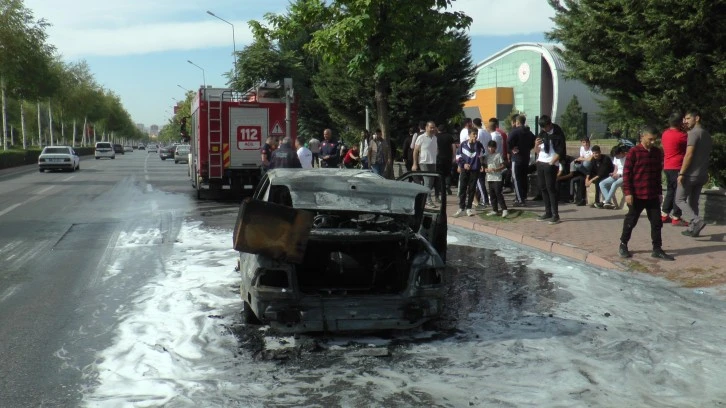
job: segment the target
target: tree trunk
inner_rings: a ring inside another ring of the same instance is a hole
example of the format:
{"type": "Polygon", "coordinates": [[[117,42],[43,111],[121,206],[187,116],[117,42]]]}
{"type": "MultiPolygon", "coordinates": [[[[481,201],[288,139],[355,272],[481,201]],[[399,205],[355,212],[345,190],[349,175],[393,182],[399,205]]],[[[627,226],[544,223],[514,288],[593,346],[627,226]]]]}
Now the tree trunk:
{"type": "Polygon", "coordinates": [[[76,119],[73,119],[73,124],[72,141],[72,147],[75,147],[76,135],[76,119]]]}
{"type": "Polygon", "coordinates": [[[38,101],[37,104],[37,109],[38,129],[38,144],[41,148],[43,146],[42,135],[41,113],[41,108],[40,101],[38,101]]]}
{"type": "Polygon", "coordinates": [[[24,100],[21,99],[20,104],[20,115],[21,125],[22,141],[23,149],[27,151],[27,143],[26,132],[25,119],[24,100]]]}
{"type": "Polygon", "coordinates": [[[84,116],[83,130],[82,139],[81,145],[84,147],[87,146],[87,117],[84,116]]]}
{"type": "Polygon", "coordinates": [[[7,143],[6,145],[7,137],[7,123],[6,106],[5,85],[4,78],[0,77],[0,91],[1,95],[2,123],[2,140],[3,150],[7,150],[7,143]]]}
{"type": "MultiPolygon", "coordinates": [[[[393,136],[389,133],[389,119],[387,85],[381,78],[375,78],[375,99],[377,112],[378,122],[382,132],[383,137],[389,144],[393,136]]],[[[386,164],[383,176],[388,179],[393,179],[394,175],[393,166],[394,150],[391,150],[391,164],[386,164]]]]}
{"type": "Polygon", "coordinates": [[[53,127],[52,114],[51,105],[51,101],[49,97],[48,106],[49,125],[50,145],[53,146],[54,144],[53,127]]]}

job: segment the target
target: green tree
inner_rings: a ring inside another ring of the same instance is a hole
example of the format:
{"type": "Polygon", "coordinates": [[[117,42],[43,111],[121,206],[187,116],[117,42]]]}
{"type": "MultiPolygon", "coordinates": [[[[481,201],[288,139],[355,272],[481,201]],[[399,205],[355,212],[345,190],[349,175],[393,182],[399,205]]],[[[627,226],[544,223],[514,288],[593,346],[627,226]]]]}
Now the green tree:
{"type": "Polygon", "coordinates": [[[559,124],[562,128],[568,140],[579,140],[583,137],[586,136],[582,109],[576,96],[573,96],[571,100],[568,104],[560,120],[559,124]]]}
{"type": "Polygon", "coordinates": [[[330,4],[331,18],[323,28],[315,32],[307,48],[330,64],[345,60],[349,73],[370,78],[373,90],[378,123],[385,137],[390,135],[389,122],[389,96],[391,83],[399,78],[400,67],[407,65],[410,50],[417,50],[421,56],[443,68],[453,61],[454,54],[446,52],[449,48],[440,46],[450,41],[460,30],[468,28],[472,20],[463,13],[447,11],[453,0],[332,0],[330,4]]]}
{"type": "Polygon", "coordinates": [[[445,121],[458,114],[473,81],[474,68],[470,58],[470,38],[460,31],[445,29],[445,22],[454,20],[454,16],[460,16],[462,27],[470,21],[467,17],[454,13],[446,13],[441,10],[452,3],[445,1],[407,2],[405,10],[387,2],[346,1],[329,3],[319,0],[300,0],[292,3],[286,15],[266,15],[269,28],[253,22],[253,31],[281,49],[294,51],[304,69],[297,80],[296,91],[301,96],[300,127],[314,129],[316,133],[325,127],[332,127],[339,134],[358,134],[364,125],[366,107],[370,107],[373,119],[389,138],[405,138],[407,128],[415,121],[427,119],[445,121]],[[330,48],[321,43],[321,38],[336,31],[349,42],[330,48]],[[411,41],[418,26],[427,26],[438,33],[434,43],[427,29],[424,36],[433,42],[422,44],[428,40],[411,41]],[[426,8],[436,16],[444,16],[444,20],[431,26],[429,16],[420,9],[411,15],[409,5],[426,8]],[[394,37],[401,31],[406,31],[406,35],[399,38],[394,37]],[[383,113],[386,117],[387,128],[383,128],[383,113]],[[353,23],[356,28],[345,26],[353,23]]]}
{"type": "Polygon", "coordinates": [[[676,108],[684,109],[694,107],[702,111],[705,119],[714,123],[715,127],[722,127],[726,113],[726,50],[723,46],[726,41],[726,8],[721,1],[697,0],[687,2],[671,0],[548,0],[555,10],[554,27],[546,36],[565,45],[562,55],[567,64],[569,76],[579,79],[618,103],[622,109],[653,124],[663,124],[671,111],[676,108]]]}
{"type": "MultiPolygon", "coordinates": [[[[49,24],[43,19],[35,20],[31,11],[25,7],[22,0],[0,0],[0,90],[2,101],[3,150],[6,148],[7,113],[6,100],[7,96],[24,99],[51,95],[58,83],[54,80],[50,66],[53,47],[46,43],[47,35],[45,30],[49,24]]],[[[21,110],[24,106],[21,102],[20,106],[21,110]]]]}

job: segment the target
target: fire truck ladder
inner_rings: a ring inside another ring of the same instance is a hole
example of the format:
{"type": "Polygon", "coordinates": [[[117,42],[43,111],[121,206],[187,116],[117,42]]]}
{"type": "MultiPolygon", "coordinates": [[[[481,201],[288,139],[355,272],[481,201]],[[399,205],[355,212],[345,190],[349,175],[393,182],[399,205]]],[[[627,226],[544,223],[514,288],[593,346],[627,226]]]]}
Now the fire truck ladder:
{"type": "Polygon", "coordinates": [[[223,174],[223,157],[222,134],[222,120],[223,98],[222,94],[217,94],[210,92],[207,97],[208,103],[208,121],[207,126],[209,134],[208,142],[209,166],[209,175],[210,179],[221,179],[223,174]]]}

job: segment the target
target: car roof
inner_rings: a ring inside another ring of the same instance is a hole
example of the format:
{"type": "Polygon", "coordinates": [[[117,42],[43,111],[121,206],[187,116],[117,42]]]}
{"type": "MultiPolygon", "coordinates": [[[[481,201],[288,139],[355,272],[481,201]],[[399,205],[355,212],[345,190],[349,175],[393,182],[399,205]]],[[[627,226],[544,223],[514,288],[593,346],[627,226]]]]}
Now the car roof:
{"type": "Polygon", "coordinates": [[[368,170],[356,169],[321,169],[273,169],[266,173],[272,186],[286,186],[289,190],[295,208],[342,210],[353,211],[367,211],[414,215],[417,195],[429,193],[429,189],[419,184],[386,179],[368,170]]]}

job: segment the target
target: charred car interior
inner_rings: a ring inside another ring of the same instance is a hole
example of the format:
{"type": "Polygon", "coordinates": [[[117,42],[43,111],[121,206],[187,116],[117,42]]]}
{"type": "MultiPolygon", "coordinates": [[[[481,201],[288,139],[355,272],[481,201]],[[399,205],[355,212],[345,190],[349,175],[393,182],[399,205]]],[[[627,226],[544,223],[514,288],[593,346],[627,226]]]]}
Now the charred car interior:
{"type": "Polygon", "coordinates": [[[435,210],[424,207],[430,190],[407,178],[397,181],[384,179],[367,171],[334,169],[296,170],[277,169],[265,174],[252,199],[241,204],[233,239],[235,249],[240,252],[239,266],[241,275],[240,293],[244,303],[243,315],[248,322],[267,324],[281,332],[293,332],[404,329],[418,326],[440,314],[445,266],[446,224],[445,203],[435,210]]]}

